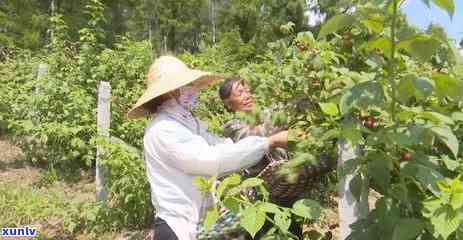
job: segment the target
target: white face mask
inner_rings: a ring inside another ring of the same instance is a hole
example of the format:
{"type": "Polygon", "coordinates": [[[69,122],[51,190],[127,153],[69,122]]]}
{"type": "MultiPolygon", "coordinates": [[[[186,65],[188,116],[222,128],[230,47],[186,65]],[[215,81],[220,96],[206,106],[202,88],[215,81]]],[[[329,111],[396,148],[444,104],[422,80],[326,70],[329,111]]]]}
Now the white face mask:
{"type": "Polygon", "coordinates": [[[190,86],[186,86],[179,88],[180,94],[180,95],[177,99],[178,103],[186,109],[186,110],[191,111],[197,106],[198,101],[199,91],[196,87],[190,86]]]}

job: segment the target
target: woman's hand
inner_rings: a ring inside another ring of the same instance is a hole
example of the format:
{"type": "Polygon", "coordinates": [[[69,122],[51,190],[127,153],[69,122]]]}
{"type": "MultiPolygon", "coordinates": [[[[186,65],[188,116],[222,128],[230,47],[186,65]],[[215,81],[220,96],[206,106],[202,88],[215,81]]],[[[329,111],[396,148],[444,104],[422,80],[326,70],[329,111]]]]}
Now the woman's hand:
{"type": "Polygon", "coordinates": [[[287,148],[288,140],[288,131],[282,131],[280,132],[275,134],[269,137],[269,143],[271,147],[276,147],[287,148]]]}
{"type": "Polygon", "coordinates": [[[296,139],[303,140],[305,138],[307,133],[302,131],[300,132],[298,132],[296,136],[298,138],[296,139]]]}

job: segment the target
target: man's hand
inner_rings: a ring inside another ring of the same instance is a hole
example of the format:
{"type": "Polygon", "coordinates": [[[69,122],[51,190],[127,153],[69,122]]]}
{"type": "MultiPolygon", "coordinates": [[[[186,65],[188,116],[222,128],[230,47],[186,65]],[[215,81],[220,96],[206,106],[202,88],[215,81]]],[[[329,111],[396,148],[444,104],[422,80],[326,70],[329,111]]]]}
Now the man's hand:
{"type": "Polygon", "coordinates": [[[271,147],[276,147],[287,148],[288,142],[288,131],[282,131],[280,132],[275,134],[269,137],[269,143],[271,147]]]}

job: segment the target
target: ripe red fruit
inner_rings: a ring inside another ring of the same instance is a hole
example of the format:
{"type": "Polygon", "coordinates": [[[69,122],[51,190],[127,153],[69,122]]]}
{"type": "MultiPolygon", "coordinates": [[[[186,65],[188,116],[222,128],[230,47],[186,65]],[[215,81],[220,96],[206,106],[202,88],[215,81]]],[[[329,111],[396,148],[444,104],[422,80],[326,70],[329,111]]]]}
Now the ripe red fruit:
{"type": "Polygon", "coordinates": [[[370,129],[372,129],[374,126],[374,121],[373,121],[369,119],[369,121],[368,119],[365,123],[365,126],[370,129]]]}
{"type": "Polygon", "coordinates": [[[405,152],[403,153],[402,154],[401,159],[405,161],[407,161],[411,160],[412,155],[411,154],[410,152],[405,152]]]}
{"type": "Polygon", "coordinates": [[[298,42],[297,41],[296,46],[300,51],[304,51],[307,50],[307,46],[303,43],[302,42],[298,42]]]}

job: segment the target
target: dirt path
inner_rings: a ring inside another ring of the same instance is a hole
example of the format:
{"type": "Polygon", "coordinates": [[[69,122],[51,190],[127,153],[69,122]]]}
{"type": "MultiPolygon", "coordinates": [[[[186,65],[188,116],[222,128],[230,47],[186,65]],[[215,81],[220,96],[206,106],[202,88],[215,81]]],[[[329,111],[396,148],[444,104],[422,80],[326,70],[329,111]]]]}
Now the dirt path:
{"type": "Polygon", "coordinates": [[[14,183],[22,185],[29,185],[34,183],[39,177],[40,169],[29,165],[23,160],[23,155],[20,149],[12,144],[4,138],[0,138],[0,178],[2,182],[7,183],[14,183]]]}
{"type": "Polygon", "coordinates": [[[17,147],[9,143],[5,138],[0,136],[0,162],[9,163],[13,162],[18,159],[21,155],[21,150],[17,147]]]}

